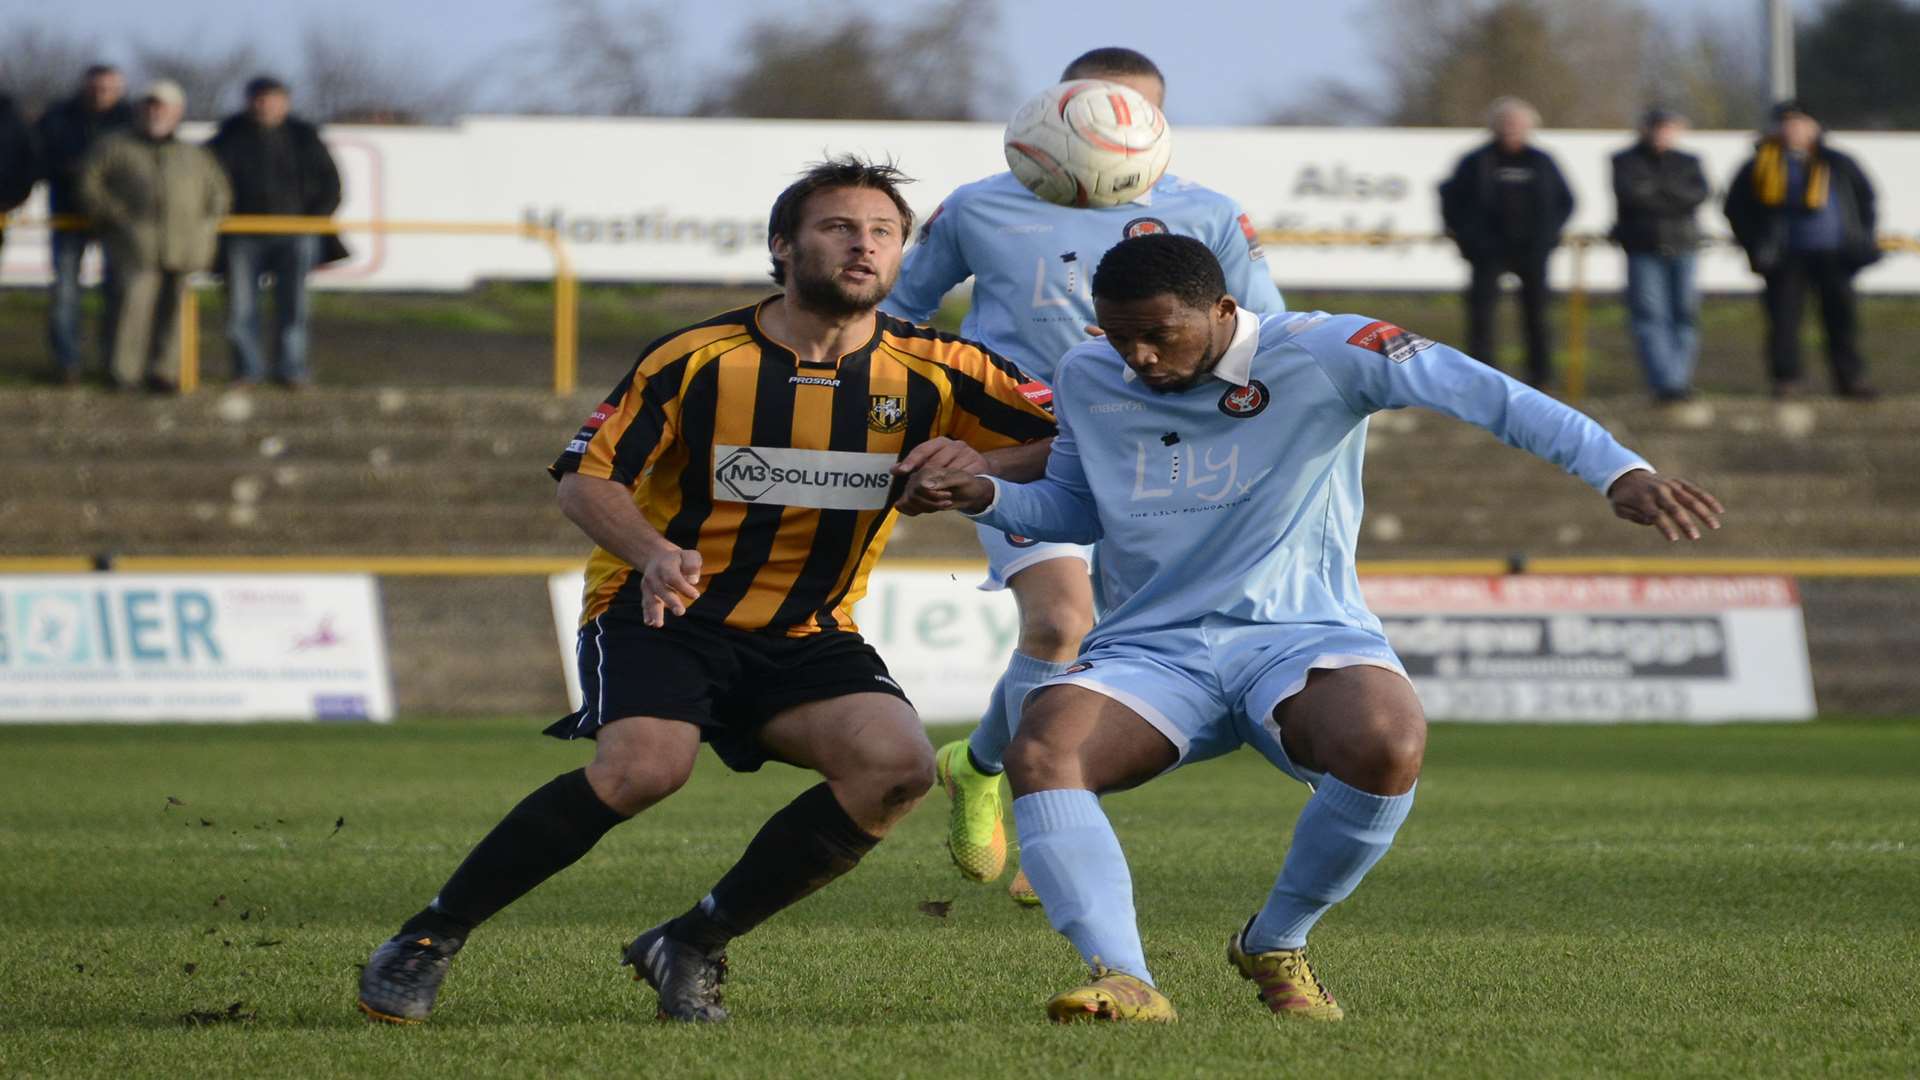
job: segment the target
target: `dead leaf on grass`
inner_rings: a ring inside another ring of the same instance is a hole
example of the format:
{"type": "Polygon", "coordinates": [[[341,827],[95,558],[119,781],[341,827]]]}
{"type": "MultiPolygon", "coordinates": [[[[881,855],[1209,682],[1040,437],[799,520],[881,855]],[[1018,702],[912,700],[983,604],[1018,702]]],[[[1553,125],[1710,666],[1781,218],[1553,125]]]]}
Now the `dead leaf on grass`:
{"type": "Polygon", "coordinates": [[[244,1023],[254,1021],[257,1016],[257,1010],[246,1008],[245,1003],[240,1001],[234,1001],[223,1011],[201,1010],[190,1010],[180,1016],[180,1021],[186,1025],[196,1027],[222,1023],[244,1023]]]}

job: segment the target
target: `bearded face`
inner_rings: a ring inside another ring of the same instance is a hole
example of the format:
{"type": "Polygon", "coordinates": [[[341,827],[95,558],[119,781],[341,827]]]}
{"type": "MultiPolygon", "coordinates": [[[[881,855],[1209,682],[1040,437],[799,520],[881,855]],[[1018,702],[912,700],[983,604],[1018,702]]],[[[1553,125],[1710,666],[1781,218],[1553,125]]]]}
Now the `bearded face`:
{"type": "Polygon", "coordinates": [[[897,280],[904,247],[904,232],[900,213],[886,193],[872,188],[838,188],[818,192],[807,199],[800,226],[790,242],[777,241],[776,253],[785,262],[789,293],[801,307],[829,316],[846,316],[874,308],[886,297],[897,280]]]}

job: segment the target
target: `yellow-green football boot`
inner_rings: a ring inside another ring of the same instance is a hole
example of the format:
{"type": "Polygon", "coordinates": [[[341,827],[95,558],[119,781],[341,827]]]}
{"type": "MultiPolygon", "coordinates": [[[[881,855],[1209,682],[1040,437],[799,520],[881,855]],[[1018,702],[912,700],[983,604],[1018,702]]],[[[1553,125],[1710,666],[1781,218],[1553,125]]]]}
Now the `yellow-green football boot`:
{"type": "Polygon", "coordinates": [[[1049,1000],[1046,1007],[1049,1018],[1057,1024],[1085,1021],[1110,1021],[1171,1023],[1178,1019],[1176,1010],[1168,998],[1142,979],[1103,968],[1095,968],[1092,981],[1057,994],[1049,1000]]]}
{"type": "Polygon", "coordinates": [[[1228,961],[1243,977],[1256,983],[1261,1001],[1277,1016],[1323,1021],[1336,1021],[1343,1018],[1345,1012],[1315,975],[1302,948],[1250,953],[1244,948],[1244,935],[1252,924],[1251,918],[1246,926],[1230,938],[1227,953],[1228,961]]]}
{"type": "Polygon", "coordinates": [[[1001,779],[999,775],[987,775],[976,770],[969,759],[967,741],[961,740],[943,745],[937,753],[937,776],[950,801],[949,826],[947,846],[954,863],[965,877],[980,882],[994,881],[1002,875],[1006,866],[1008,843],[1001,805],[1001,779]]]}

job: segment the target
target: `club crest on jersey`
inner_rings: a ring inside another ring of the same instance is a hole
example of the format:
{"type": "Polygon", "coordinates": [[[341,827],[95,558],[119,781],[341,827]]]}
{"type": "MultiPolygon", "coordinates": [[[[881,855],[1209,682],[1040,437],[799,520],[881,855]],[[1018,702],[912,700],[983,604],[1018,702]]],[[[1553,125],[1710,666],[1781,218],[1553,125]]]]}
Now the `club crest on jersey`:
{"type": "Polygon", "coordinates": [[[867,422],[871,431],[881,434],[890,434],[902,431],[907,424],[907,413],[903,398],[895,395],[871,395],[867,422]]]}
{"type": "Polygon", "coordinates": [[[1348,344],[1376,352],[1396,363],[1405,363],[1419,352],[1431,347],[1436,343],[1386,321],[1373,321],[1347,339],[1348,344]]]}
{"type": "Polygon", "coordinates": [[[1130,220],[1123,226],[1123,239],[1129,239],[1141,236],[1166,233],[1170,231],[1167,225],[1159,219],[1150,217],[1143,217],[1130,220]]]}
{"type": "Polygon", "coordinates": [[[1244,386],[1231,387],[1223,395],[1218,404],[1219,410],[1225,415],[1238,419],[1246,419],[1257,415],[1267,407],[1270,397],[1268,389],[1261,381],[1254,379],[1244,386]]]}

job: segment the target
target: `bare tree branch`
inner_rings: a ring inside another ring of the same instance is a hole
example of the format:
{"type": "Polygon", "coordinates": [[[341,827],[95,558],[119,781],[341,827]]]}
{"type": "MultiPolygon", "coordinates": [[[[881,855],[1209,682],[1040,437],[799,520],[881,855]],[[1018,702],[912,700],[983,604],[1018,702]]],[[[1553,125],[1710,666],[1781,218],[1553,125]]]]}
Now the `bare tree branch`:
{"type": "Polygon", "coordinates": [[[0,39],[8,43],[0,52],[0,88],[13,95],[17,104],[27,116],[36,116],[49,105],[76,92],[86,67],[101,60],[98,37],[71,35],[37,22],[17,20],[0,29],[0,39]]]}

